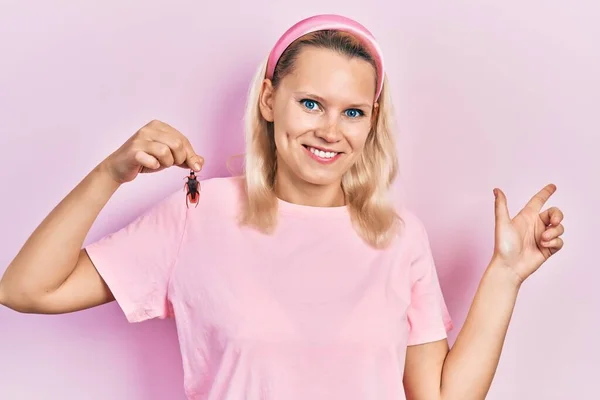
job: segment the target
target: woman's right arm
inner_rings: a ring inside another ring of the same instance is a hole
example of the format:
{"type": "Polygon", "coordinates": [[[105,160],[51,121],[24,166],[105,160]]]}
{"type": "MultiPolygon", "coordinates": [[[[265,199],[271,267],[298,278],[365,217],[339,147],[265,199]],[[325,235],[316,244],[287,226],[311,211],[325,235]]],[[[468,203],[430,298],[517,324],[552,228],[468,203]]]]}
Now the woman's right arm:
{"type": "Polygon", "coordinates": [[[204,160],[194,152],[187,138],[173,128],[159,121],[152,121],[137,132],[120,148],[90,172],[49,214],[30,236],[6,270],[0,281],[0,303],[14,310],[26,313],[53,314],[77,311],[110,302],[114,297],[92,263],[82,245],[94,221],[120,185],[134,179],[139,172],[155,172],[174,165],[199,171],[204,160]]]}
{"type": "Polygon", "coordinates": [[[97,272],[82,247],[88,232],[99,213],[120,185],[110,177],[102,163],[90,173],[60,202],[34,231],[6,270],[0,284],[0,302],[10,308],[20,312],[41,313],[58,313],[78,310],[105,303],[113,300],[112,295],[97,272]]]}

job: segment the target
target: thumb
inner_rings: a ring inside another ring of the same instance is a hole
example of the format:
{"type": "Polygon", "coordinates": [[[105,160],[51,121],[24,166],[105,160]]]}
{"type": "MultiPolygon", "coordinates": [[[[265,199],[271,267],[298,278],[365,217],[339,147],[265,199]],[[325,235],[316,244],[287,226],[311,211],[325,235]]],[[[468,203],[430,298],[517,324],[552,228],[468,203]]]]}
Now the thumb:
{"type": "Polygon", "coordinates": [[[188,157],[187,162],[188,167],[192,169],[196,172],[199,172],[202,168],[204,164],[204,158],[194,153],[192,156],[188,157]]]}
{"type": "Polygon", "coordinates": [[[495,201],[495,218],[497,223],[508,221],[510,220],[509,209],[508,211],[507,200],[505,194],[500,189],[496,188],[494,189],[495,201]]]}
{"type": "Polygon", "coordinates": [[[204,164],[204,158],[196,153],[190,144],[188,144],[187,149],[187,154],[185,162],[180,166],[184,168],[188,168],[193,170],[198,173],[202,168],[204,164]]]}

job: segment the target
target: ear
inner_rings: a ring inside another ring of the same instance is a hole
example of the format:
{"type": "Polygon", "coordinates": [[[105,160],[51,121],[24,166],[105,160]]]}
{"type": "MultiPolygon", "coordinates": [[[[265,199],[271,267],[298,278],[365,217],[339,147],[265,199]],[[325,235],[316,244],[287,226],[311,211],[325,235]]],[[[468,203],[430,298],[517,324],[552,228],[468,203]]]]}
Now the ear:
{"type": "Polygon", "coordinates": [[[376,101],[373,105],[372,113],[371,118],[371,123],[373,126],[376,122],[378,117],[379,111],[379,103],[377,102],[376,101]]]}
{"type": "Polygon", "coordinates": [[[264,119],[272,123],[274,119],[273,104],[274,90],[271,79],[264,79],[262,83],[260,92],[259,97],[259,105],[260,111],[264,119]]]}

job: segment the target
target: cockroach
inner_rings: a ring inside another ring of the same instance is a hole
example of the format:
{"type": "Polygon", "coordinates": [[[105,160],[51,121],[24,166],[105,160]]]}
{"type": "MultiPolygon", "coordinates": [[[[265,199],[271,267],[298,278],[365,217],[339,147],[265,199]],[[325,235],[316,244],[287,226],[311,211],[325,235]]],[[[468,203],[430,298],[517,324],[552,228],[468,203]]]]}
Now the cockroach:
{"type": "Polygon", "coordinates": [[[200,184],[194,171],[192,169],[187,177],[183,178],[187,180],[184,186],[184,190],[186,193],[186,205],[189,209],[189,203],[195,204],[196,208],[198,205],[200,194],[200,184]]]}

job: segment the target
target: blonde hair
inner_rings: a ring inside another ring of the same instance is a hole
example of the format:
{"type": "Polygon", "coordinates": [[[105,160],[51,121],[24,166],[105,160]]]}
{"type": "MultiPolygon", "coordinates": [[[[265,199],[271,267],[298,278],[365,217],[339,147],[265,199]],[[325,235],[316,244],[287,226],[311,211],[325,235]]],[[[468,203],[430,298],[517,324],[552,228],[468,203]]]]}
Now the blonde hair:
{"type": "MultiPolygon", "coordinates": [[[[399,218],[389,196],[389,191],[398,171],[398,164],[393,130],[393,108],[389,94],[387,77],[384,77],[384,85],[378,101],[379,105],[375,121],[368,135],[362,154],[358,160],[342,178],[342,188],[345,195],[350,216],[357,233],[370,245],[376,248],[386,247],[396,234],[399,218]]],[[[272,232],[277,223],[277,212],[278,200],[273,189],[274,181],[277,168],[275,146],[272,133],[273,125],[263,118],[259,106],[259,98],[268,60],[264,59],[255,74],[248,93],[245,115],[245,134],[246,144],[244,169],[246,200],[241,216],[241,224],[252,226],[266,233],[272,232]]],[[[293,66],[293,59],[301,47],[292,45],[291,49],[292,55],[285,60],[288,69],[293,66]]],[[[331,41],[322,42],[316,44],[338,50],[345,50],[330,45],[331,41]]],[[[313,41],[303,43],[314,44],[314,34],[308,39],[313,41]]],[[[329,32],[330,37],[337,34],[329,32]]],[[[277,71],[273,83],[277,78],[277,71]]]]}

